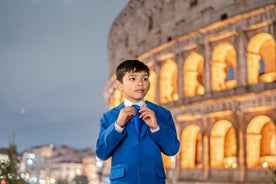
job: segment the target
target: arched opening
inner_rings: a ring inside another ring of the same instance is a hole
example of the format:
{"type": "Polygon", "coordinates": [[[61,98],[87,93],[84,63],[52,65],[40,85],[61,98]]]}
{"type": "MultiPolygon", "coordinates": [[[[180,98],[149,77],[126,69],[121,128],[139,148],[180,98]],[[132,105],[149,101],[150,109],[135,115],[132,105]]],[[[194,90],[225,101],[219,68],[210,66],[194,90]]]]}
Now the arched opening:
{"type": "Polygon", "coordinates": [[[202,134],[200,130],[200,127],[196,125],[188,125],[183,131],[181,135],[181,159],[180,157],[181,168],[201,168],[202,166],[202,134]]]}
{"type": "Polygon", "coordinates": [[[215,47],[212,54],[212,58],[211,62],[212,66],[212,89],[215,91],[219,91],[232,88],[236,86],[235,74],[236,70],[236,52],[234,47],[229,43],[225,42],[220,44],[215,47]]]}
{"type": "Polygon", "coordinates": [[[176,63],[173,60],[169,59],[165,61],[161,68],[160,75],[160,102],[163,103],[171,102],[173,101],[177,101],[179,97],[177,91],[177,84],[178,72],[176,63]]]}
{"type": "Polygon", "coordinates": [[[150,74],[149,78],[150,84],[150,89],[145,97],[145,99],[150,101],[156,103],[156,83],[157,77],[156,73],[152,70],[150,70],[150,74]]]}
{"type": "Polygon", "coordinates": [[[276,70],[275,45],[275,41],[272,35],[265,33],[260,33],[251,38],[247,48],[248,76],[248,80],[249,84],[255,84],[259,82],[271,82],[276,80],[276,70]]]}
{"type": "Polygon", "coordinates": [[[248,125],[246,135],[246,146],[247,160],[247,164],[248,168],[265,168],[273,166],[276,166],[276,130],[275,125],[272,121],[268,116],[261,115],[252,119],[248,125]]]}
{"type": "Polygon", "coordinates": [[[212,168],[235,168],[237,167],[236,148],[237,150],[236,141],[235,130],[230,122],[226,120],[221,120],[214,124],[211,132],[210,143],[210,164],[212,168]]]}
{"type": "Polygon", "coordinates": [[[183,73],[184,73],[184,96],[189,96],[202,95],[205,93],[205,89],[203,85],[203,80],[204,64],[204,60],[202,56],[195,52],[194,52],[190,54],[185,61],[183,73]]]}
{"type": "Polygon", "coordinates": [[[109,108],[112,108],[118,105],[123,102],[123,96],[121,92],[119,90],[115,89],[114,90],[114,91],[112,95],[110,97],[109,104],[109,108]]]}

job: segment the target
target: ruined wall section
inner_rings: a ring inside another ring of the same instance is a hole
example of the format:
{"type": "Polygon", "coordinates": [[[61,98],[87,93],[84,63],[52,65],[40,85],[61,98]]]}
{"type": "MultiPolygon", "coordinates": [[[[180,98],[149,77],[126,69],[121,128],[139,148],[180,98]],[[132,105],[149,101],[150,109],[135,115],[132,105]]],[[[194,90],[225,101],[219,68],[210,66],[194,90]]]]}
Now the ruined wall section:
{"type": "Polygon", "coordinates": [[[131,0],[123,11],[119,15],[114,22],[110,30],[107,46],[108,46],[109,64],[111,70],[110,77],[114,74],[112,68],[115,68],[122,60],[130,58],[135,58],[144,53],[156,47],[169,42],[175,40],[179,37],[194,31],[198,30],[203,27],[211,24],[234,16],[275,2],[275,0],[224,0],[206,0],[202,1],[186,0],[156,0],[152,1],[140,0],[131,0]]]}

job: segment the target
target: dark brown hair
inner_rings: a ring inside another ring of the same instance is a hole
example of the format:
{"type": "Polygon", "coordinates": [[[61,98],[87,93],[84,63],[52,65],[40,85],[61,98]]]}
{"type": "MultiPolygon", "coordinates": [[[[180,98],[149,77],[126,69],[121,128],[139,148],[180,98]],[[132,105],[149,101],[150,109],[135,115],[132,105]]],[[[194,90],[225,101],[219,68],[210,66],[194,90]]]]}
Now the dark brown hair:
{"type": "Polygon", "coordinates": [[[117,66],[116,71],[116,79],[121,82],[123,78],[126,73],[141,72],[145,71],[144,72],[148,73],[148,75],[150,74],[150,70],[148,66],[142,62],[138,60],[125,60],[117,66]]]}

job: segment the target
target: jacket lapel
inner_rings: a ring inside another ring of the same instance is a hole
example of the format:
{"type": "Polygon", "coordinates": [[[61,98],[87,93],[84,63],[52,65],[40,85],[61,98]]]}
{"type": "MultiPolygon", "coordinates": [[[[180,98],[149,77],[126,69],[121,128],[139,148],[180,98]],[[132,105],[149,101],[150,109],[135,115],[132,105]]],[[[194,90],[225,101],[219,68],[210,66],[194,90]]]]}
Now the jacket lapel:
{"type": "Polygon", "coordinates": [[[149,128],[144,122],[141,129],[140,138],[141,140],[145,135],[149,129],[149,128]]]}

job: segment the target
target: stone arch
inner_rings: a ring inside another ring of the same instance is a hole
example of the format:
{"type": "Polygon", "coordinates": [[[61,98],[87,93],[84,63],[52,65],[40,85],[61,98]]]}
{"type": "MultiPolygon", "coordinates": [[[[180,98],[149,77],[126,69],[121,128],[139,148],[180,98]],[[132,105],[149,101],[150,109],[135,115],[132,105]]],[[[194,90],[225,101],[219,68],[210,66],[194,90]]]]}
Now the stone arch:
{"type": "Polygon", "coordinates": [[[247,47],[248,79],[248,83],[251,84],[255,84],[259,82],[271,82],[276,80],[276,70],[275,41],[273,37],[273,36],[267,33],[259,33],[251,38],[249,42],[247,47]],[[259,72],[262,71],[264,72],[259,72]]]}
{"type": "Polygon", "coordinates": [[[201,168],[202,166],[202,134],[198,125],[192,124],[193,125],[189,125],[182,131],[181,138],[181,147],[180,154],[181,152],[180,164],[181,168],[201,168]]]}
{"type": "Polygon", "coordinates": [[[173,101],[177,101],[179,97],[177,92],[178,86],[177,87],[178,71],[177,66],[175,62],[171,59],[167,59],[162,66],[160,72],[160,102],[163,103],[171,102],[173,101]]]}
{"type": "Polygon", "coordinates": [[[203,85],[203,81],[204,63],[204,57],[199,54],[195,52],[192,52],[186,59],[184,63],[183,71],[184,77],[183,82],[184,80],[184,96],[189,96],[202,95],[205,93],[205,89],[203,85]]]}
{"type": "Polygon", "coordinates": [[[152,70],[150,70],[150,74],[149,78],[150,84],[150,89],[145,97],[145,99],[150,101],[156,103],[156,85],[157,77],[156,73],[152,70]]]}
{"type": "Polygon", "coordinates": [[[109,108],[112,108],[118,105],[123,102],[123,96],[121,92],[119,90],[115,89],[114,90],[114,91],[112,95],[110,97],[109,104],[109,108]]]}
{"type": "Polygon", "coordinates": [[[236,71],[236,53],[235,49],[232,44],[231,44],[227,42],[223,42],[214,47],[212,54],[212,58],[211,62],[212,68],[212,88],[214,91],[218,91],[227,89],[235,87],[236,85],[235,75],[236,71]],[[232,76],[235,78],[226,78],[230,76],[232,76]],[[231,71],[234,74],[230,75],[231,71]]]}
{"type": "Polygon", "coordinates": [[[210,162],[211,167],[216,168],[236,168],[237,166],[236,150],[237,150],[235,131],[234,127],[232,126],[231,122],[230,122],[226,120],[219,120],[219,121],[215,123],[211,131],[210,144],[210,162]]]}
{"type": "Polygon", "coordinates": [[[250,168],[263,167],[265,168],[269,166],[276,166],[276,130],[275,125],[271,119],[267,116],[263,115],[259,115],[251,120],[248,125],[247,127],[246,134],[246,149],[247,167],[250,168]]]}

